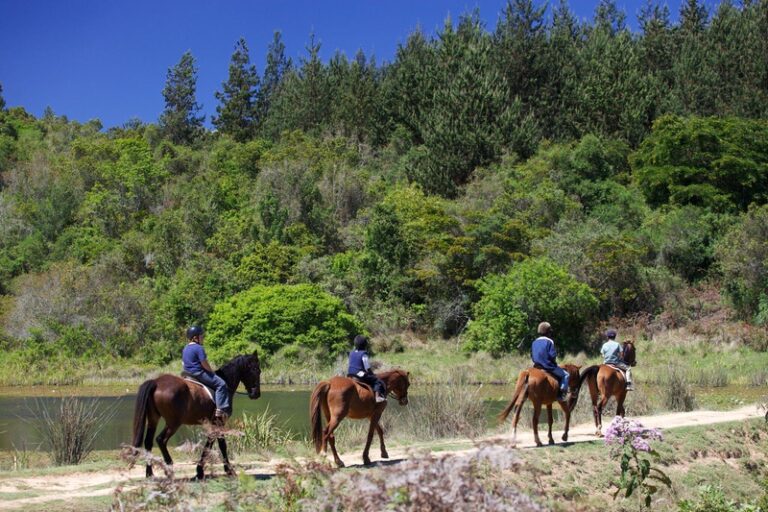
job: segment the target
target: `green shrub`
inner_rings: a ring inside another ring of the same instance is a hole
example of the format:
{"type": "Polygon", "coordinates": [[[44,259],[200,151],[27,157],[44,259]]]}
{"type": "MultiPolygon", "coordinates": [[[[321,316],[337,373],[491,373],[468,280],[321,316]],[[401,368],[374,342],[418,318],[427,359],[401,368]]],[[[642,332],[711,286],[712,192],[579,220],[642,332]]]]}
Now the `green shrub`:
{"type": "Polygon", "coordinates": [[[736,309],[744,318],[763,322],[768,316],[765,312],[768,308],[765,291],[768,287],[768,204],[760,207],[753,206],[726,234],[716,248],[716,253],[724,279],[723,281],[726,294],[730,299],[736,309]]]}
{"type": "Polygon", "coordinates": [[[360,322],[347,311],[340,300],[315,286],[304,284],[293,285],[256,286],[216,304],[210,316],[207,341],[214,359],[220,362],[239,354],[259,349],[259,353],[272,354],[284,346],[294,344],[311,348],[325,348],[329,356],[347,349],[351,338],[362,330],[360,322]]]}
{"type": "Polygon", "coordinates": [[[546,258],[528,259],[514,266],[508,274],[489,277],[480,282],[479,287],[483,295],[473,308],[475,319],[468,327],[465,349],[474,350],[487,350],[494,353],[507,352],[535,337],[538,323],[544,321],[550,322],[554,329],[559,347],[573,348],[581,342],[585,325],[595,318],[598,302],[589,286],[578,282],[563,268],[546,258]]]}

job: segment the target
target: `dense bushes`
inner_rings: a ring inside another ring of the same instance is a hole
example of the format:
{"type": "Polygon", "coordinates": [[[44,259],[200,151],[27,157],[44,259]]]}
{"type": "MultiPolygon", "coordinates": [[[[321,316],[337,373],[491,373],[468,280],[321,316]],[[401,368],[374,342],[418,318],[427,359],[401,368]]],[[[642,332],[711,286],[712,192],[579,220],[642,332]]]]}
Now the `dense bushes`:
{"type": "Polygon", "coordinates": [[[284,346],[294,344],[317,350],[319,357],[336,355],[349,348],[352,337],[363,330],[360,323],[346,311],[340,300],[312,285],[294,285],[255,286],[217,304],[209,316],[207,342],[211,349],[211,357],[218,361],[224,361],[237,355],[258,349],[260,354],[271,355],[284,346]]]}
{"type": "Polygon", "coordinates": [[[598,302],[589,286],[578,282],[561,267],[547,259],[531,259],[515,265],[508,274],[488,277],[479,284],[483,297],[474,305],[475,319],[469,326],[466,337],[465,348],[472,350],[482,349],[496,353],[509,351],[536,337],[536,328],[539,322],[546,321],[552,325],[559,347],[572,349],[582,341],[583,329],[588,322],[595,318],[598,302]]]}

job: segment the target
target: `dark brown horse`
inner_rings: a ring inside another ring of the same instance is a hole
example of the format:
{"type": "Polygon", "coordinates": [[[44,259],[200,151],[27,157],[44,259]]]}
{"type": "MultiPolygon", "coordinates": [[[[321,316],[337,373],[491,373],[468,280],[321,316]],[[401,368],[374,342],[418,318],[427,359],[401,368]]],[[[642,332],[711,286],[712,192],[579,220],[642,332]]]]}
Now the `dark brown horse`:
{"type": "MultiPolygon", "coordinates": [[[[139,388],[135,407],[133,435],[133,446],[138,447],[143,443],[146,450],[151,451],[153,443],[153,437],[161,416],[165,421],[165,427],[156,438],[166,464],[173,463],[166,444],[181,425],[197,425],[206,422],[214,423],[215,404],[205,390],[201,386],[174,375],[164,374],[157,378],[145,381],[139,388]]],[[[242,381],[247,390],[249,398],[256,399],[260,397],[260,369],[258,356],[255,352],[251,355],[241,355],[224,365],[216,372],[226,383],[231,398],[242,381]]],[[[234,472],[228,460],[226,440],[218,435],[217,440],[224,462],[224,469],[228,475],[233,476],[234,472]]],[[[197,478],[202,479],[204,475],[203,469],[205,459],[215,439],[211,435],[207,441],[197,467],[197,478]]],[[[152,465],[147,463],[146,470],[147,478],[152,476],[152,465]]]]}
{"type": "MultiPolygon", "coordinates": [[[[624,403],[626,396],[626,381],[623,373],[608,365],[602,364],[588,367],[582,371],[581,378],[587,382],[592,402],[593,412],[596,428],[596,436],[602,437],[602,415],[603,409],[611,397],[615,397],[617,405],[616,415],[624,417],[625,413],[624,403]]],[[[623,345],[623,361],[630,366],[636,366],[636,351],[632,341],[625,341],[623,345]]]]}
{"type": "MultiPolygon", "coordinates": [[[[374,392],[370,387],[351,378],[337,376],[317,384],[312,394],[310,402],[310,417],[313,440],[317,453],[325,453],[329,442],[337,467],[345,467],[338,455],[335,445],[334,431],[345,417],[356,419],[371,418],[363,457],[364,464],[370,465],[369,451],[375,429],[380,439],[381,457],[388,458],[383,437],[383,430],[379,424],[379,420],[388,402],[375,403],[374,392]],[[327,425],[323,430],[322,423],[321,410],[326,419],[327,425]]],[[[409,373],[402,370],[393,370],[376,374],[385,384],[389,394],[402,405],[408,404],[409,373]]]]}
{"type": "Polygon", "coordinates": [[[548,417],[548,444],[555,444],[552,434],[553,415],[552,410],[552,403],[557,402],[565,413],[565,428],[562,440],[567,442],[570,419],[570,415],[577,402],[581,383],[579,375],[579,366],[567,364],[560,367],[569,374],[569,388],[571,392],[571,396],[568,402],[556,400],[559,390],[558,380],[551,374],[541,369],[531,368],[521,371],[518,378],[513,398],[499,416],[499,420],[503,422],[509,415],[512,409],[516,407],[513,423],[514,432],[515,436],[522,408],[527,398],[531,400],[534,407],[532,425],[536,446],[543,446],[539,438],[538,429],[539,418],[542,406],[546,406],[548,417]]]}

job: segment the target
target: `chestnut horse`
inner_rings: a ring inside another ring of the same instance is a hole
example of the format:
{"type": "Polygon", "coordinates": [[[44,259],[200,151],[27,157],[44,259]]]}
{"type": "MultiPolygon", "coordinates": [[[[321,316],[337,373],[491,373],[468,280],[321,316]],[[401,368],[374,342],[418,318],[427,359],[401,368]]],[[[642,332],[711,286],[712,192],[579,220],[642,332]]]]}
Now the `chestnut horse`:
{"type": "MultiPolygon", "coordinates": [[[[617,404],[616,415],[625,417],[624,401],[626,397],[626,381],[623,373],[608,365],[602,364],[588,367],[581,373],[582,380],[586,379],[592,402],[593,412],[596,428],[596,436],[602,437],[602,415],[603,409],[611,397],[615,397],[617,404]],[[598,392],[601,398],[598,403],[598,392]]],[[[636,366],[636,351],[632,341],[625,341],[623,345],[623,357],[624,363],[630,366],[636,366]]]]}
{"type": "MultiPolygon", "coordinates": [[[[374,392],[370,387],[351,378],[336,376],[329,380],[318,383],[311,396],[310,405],[310,418],[313,442],[317,453],[325,453],[329,442],[337,467],[345,467],[338,455],[335,444],[334,431],[345,417],[356,419],[371,418],[367,438],[363,454],[364,465],[370,465],[369,451],[375,428],[380,440],[381,458],[388,458],[383,436],[383,429],[378,422],[388,402],[375,403],[374,392]],[[321,409],[328,425],[323,430],[322,425],[321,409]]],[[[402,370],[394,370],[375,374],[384,382],[389,394],[403,406],[408,404],[409,373],[402,370]]]]}
{"type": "MultiPolygon", "coordinates": [[[[145,381],[139,388],[135,408],[133,434],[133,447],[139,447],[143,440],[145,450],[152,451],[153,437],[161,416],[165,421],[165,427],[156,438],[166,464],[173,463],[166,444],[181,425],[195,425],[207,422],[214,423],[215,404],[202,386],[174,375],[164,374],[154,379],[145,381]]],[[[247,390],[249,398],[256,399],[260,397],[260,369],[258,356],[255,352],[251,355],[241,355],[224,365],[216,372],[226,383],[231,398],[241,381],[247,390]]],[[[224,468],[227,475],[234,476],[234,472],[229,463],[225,438],[220,436],[216,439],[224,461],[224,468]]],[[[197,479],[202,479],[204,475],[203,469],[205,459],[214,441],[213,436],[209,436],[196,469],[197,479]]],[[[151,464],[146,465],[146,476],[150,478],[153,474],[151,464]]]]}
{"type": "Polygon", "coordinates": [[[567,442],[571,412],[577,403],[581,382],[578,366],[567,364],[560,367],[569,374],[569,388],[571,392],[571,396],[568,402],[557,400],[559,385],[558,380],[548,372],[537,368],[531,368],[520,371],[513,398],[499,416],[499,421],[504,422],[514,407],[516,407],[513,423],[514,432],[515,436],[522,408],[527,398],[531,400],[534,408],[532,424],[535,441],[537,446],[543,446],[539,438],[538,429],[539,418],[542,405],[546,406],[548,417],[548,441],[550,445],[555,443],[552,434],[553,415],[552,410],[552,404],[557,401],[565,414],[565,428],[562,440],[567,442]]]}

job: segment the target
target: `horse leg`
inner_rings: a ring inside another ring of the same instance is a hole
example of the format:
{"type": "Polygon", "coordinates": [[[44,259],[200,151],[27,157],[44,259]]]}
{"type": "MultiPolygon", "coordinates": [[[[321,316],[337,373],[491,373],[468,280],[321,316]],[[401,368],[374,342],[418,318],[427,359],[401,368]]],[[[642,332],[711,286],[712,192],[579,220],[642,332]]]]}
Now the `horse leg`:
{"type": "Polygon", "coordinates": [[[541,404],[534,402],[534,408],[533,413],[532,426],[534,434],[534,438],[537,446],[539,447],[543,446],[540,440],[538,430],[538,426],[541,409],[541,404]]]}
{"type": "Polygon", "coordinates": [[[367,466],[371,464],[369,456],[369,452],[370,446],[372,442],[373,437],[376,423],[378,419],[377,414],[374,412],[370,419],[368,432],[366,442],[363,453],[363,464],[367,466]]]}
{"type": "Polygon", "coordinates": [[[626,390],[622,390],[622,391],[617,397],[617,407],[616,414],[621,417],[624,418],[625,414],[624,401],[626,397],[626,390]]]}
{"type": "Polygon", "coordinates": [[[376,424],[376,428],[380,441],[381,456],[384,460],[389,458],[388,453],[385,447],[384,439],[383,434],[383,430],[377,418],[376,424]]]}
{"type": "Polygon", "coordinates": [[[214,441],[212,437],[209,437],[206,442],[202,451],[200,459],[196,467],[196,479],[201,481],[204,477],[204,465],[214,441]]]}
{"type": "Polygon", "coordinates": [[[165,462],[168,465],[172,465],[173,461],[167,448],[167,443],[168,441],[178,429],[180,425],[168,424],[166,419],[166,426],[157,437],[156,440],[161,451],[165,462]]]}
{"type": "Polygon", "coordinates": [[[553,418],[552,405],[548,403],[547,407],[548,421],[548,442],[551,446],[555,444],[552,434],[553,418]]]}
{"type": "Polygon", "coordinates": [[[222,455],[223,460],[224,464],[224,468],[226,475],[231,477],[236,476],[235,472],[232,468],[229,461],[228,456],[228,449],[226,443],[225,437],[218,437],[217,440],[219,449],[222,455]]]}
{"type": "MultiPolygon", "coordinates": [[[[155,433],[157,426],[157,420],[153,418],[148,418],[147,428],[144,441],[144,449],[150,454],[153,446],[153,437],[155,433]]],[[[146,477],[149,478],[153,476],[153,471],[151,462],[148,461],[146,465],[146,477]]]]}
{"type": "Polygon", "coordinates": [[[566,442],[568,441],[569,426],[571,413],[570,409],[567,404],[560,403],[561,407],[565,415],[565,429],[562,438],[563,441],[566,442]]]}
{"type": "Polygon", "coordinates": [[[339,424],[342,418],[334,416],[329,421],[324,434],[324,446],[326,442],[330,445],[334,459],[337,467],[341,468],[345,466],[343,462],[340,458],[337,452],[335,444],[335,437],[333,433],[339,424]]]}
{"type": "Polygon", "coordinates": [[[603,437],[602,430],[602,413],[604,408],[608,401],[608,396],[603,395],[600,400],[597,407],[596,417],[597,423],[597,430],[596,435],[599,437],[603,437]]]}

